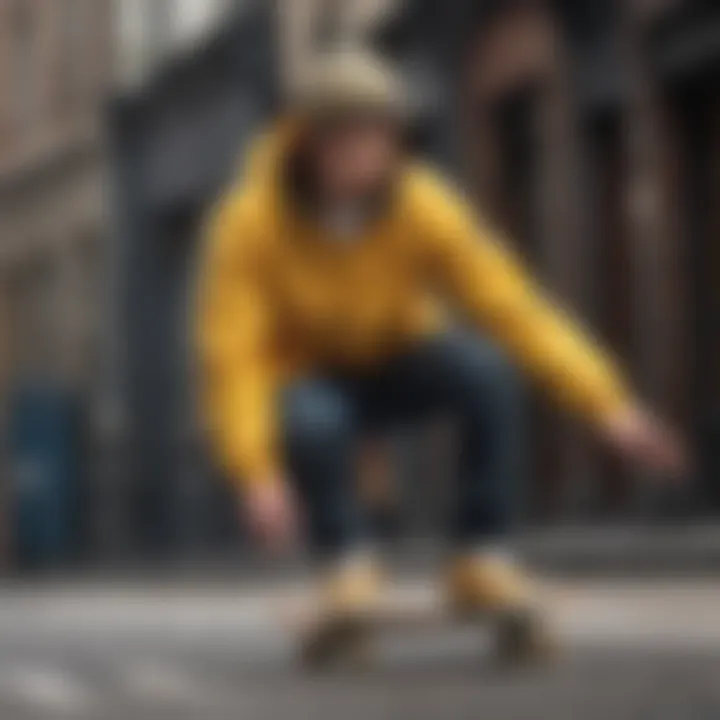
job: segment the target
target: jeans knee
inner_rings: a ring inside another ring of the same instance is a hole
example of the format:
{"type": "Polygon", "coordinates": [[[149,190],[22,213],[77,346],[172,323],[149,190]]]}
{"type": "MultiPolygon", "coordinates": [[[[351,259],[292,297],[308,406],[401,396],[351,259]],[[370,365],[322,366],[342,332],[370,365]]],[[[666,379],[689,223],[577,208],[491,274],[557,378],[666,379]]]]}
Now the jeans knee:
{"type": "Polygon", "coordinates": [[[284,422],[285,448],[291,458],[310,458],[324,455],[345,447],[352,436],[353,419],[351,409],[342,397],[329,392],[297,392],[291,399],[289,406],[286,410],[284,422]]]}
{"type": "Polygon", "coordinates": [[[517,416],[521,402],[522,389],[522,381],[514,365],[501,350],[488,343],[478,341],[466,350],[466,358],[458,375],[460,397],[473,408],[480,410],[485,414],[491,413],[495,418],[517,416]]]}
{"type": "Polygon", "coordinates": [[[509,407],[516,407],[520,399],[522,382],[518,372],[516,368],[506,355],[498,350],[493,349],[488,353],[489,357],[484,362],[482,369],[485,381],[483,385],[488,388],[491,396],[504,406],[509,407]]]}

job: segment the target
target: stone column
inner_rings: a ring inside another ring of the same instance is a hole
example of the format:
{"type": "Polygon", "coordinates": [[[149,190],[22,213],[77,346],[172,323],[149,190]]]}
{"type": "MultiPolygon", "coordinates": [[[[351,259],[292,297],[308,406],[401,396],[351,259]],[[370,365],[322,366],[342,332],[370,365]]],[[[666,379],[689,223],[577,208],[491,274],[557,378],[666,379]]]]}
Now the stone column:
{"type": "MultiPolygon", "coordinates": [[[[577,109],[574,104],[569,70],[571,61],[556,35],[554,69],[546,84],[540,103],[538,123],[539,145],[541,153],[537,192],[541,227],[543,263],[547,281],[561,307],[566,307],[581,325],[586,325],[594,272],[587,235],[582,228],[582,191],[581,156],[577,131],[577,109]]],[[[557,479],[560,505],[556,509],[561,515],[576,519],[588,510],[596,478],[587,431],[577,419],[552,411],[556,421],[556,446],[560,455],[558,464],[560,475],[557,479]]]]}
{"type": "Polygon", "coordinates": [[[11,519],[8,512],[9,472],[6,443],[7,431],[7,408],[10,374],[10,347],[11,339],[9,318],[10,308],[10,295],[7,280],[7,268],[0,266],[0,575],[7,571],[10,560],[10,527],[11,519]]]}
{"type": "Polygon", "coordinates": [[[9,136],[11,128],[11,102],[12,98],[11,85],[11,52],[12,44],[10,36],[10,5],[7,0],[0,0],[0,158],[9,141],[9,136]]]}
{"type": "MultiPolygon", "coordinates": [[[[671,416],[677,411],[683,390],[682,370],[687,343],[683,336],[685,298],[681,285],[682,258],[678,228],[677,195],[671,182],[674,144],[671,131],[669,103],[651,69],[646,35],[641,15],[633,13],[633,6],[629,5],[623,28],[623,45],[630,87],[625,150],[629,174],[626,213],[634,267],[633,271],[636,287],[634,315],[638,350],[635,366],[636,381],[642,394],[654,407],[671,416]]],[[[654,492],[640,481],[637,499],[638,509],[648,508],[654,492]]]]}

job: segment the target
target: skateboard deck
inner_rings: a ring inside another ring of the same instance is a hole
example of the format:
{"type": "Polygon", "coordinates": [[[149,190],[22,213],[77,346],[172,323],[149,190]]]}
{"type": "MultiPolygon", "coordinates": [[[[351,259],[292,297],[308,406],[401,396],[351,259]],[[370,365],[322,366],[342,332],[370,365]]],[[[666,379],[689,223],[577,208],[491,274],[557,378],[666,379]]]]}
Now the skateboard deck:
{"type": "MultiPolygon", "coordinates": [[[[363,613],[362,620],[365,625],[379,630],[392,629],[406,631],[423,627],[435,627],[471,622],[466,618],[460,618],[451,611],[438,593],[423,589],[423,591],[389,592],[381,598],[363,613]]],[[[307,598],[288,607],[283,615],[286,627],[295,632],[307,631],[325,620],[320,608],[307,598]]]]}
{"type": "MultiPolygon", "coordinates": [[[[541,655],[535,650],[540,649],[534,637],[538,617],[528,613],[494,612],[489,611],[463,615],[457,613],[445,602],[440,593],[427,590],[423,592],[390,592],[361,615],[345,619],[339,616],[328,628],[328,620],[317,607],[308,602],[302,607],[296,607],[288,626],[302,647],[303,664],[310,666],[329,666],[335,664],[336,649],[343,644],[351,645],[357,641],[393,633],[433,632],[448,628],[462,626],[489,631],[494,657],[515,663],[524,656],[541,655]]],[[[486,648],[486,644],[479,642],[478,648],[486,648]]]]}

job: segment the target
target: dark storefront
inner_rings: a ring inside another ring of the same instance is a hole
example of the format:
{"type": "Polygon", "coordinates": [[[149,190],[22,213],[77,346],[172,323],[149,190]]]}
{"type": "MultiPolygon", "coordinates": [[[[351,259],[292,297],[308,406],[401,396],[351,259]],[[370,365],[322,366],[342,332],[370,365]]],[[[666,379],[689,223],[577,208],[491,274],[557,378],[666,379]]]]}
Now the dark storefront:
{"type": "Polygon", "coordinates": [[[686,325],[687,347],[683,358],[687,375],[685,404],[700,459],[696,503],[699,509],[716,514],[720,509],[720,493],[717,480],[720,469],[720,334],[717,327],[720,310],[720,122],[720,7],[714,2],[681,3],[674,13],[659,21],[650,34],[653,51],[653,63],[658,79],[658,92],[667,108],[667,130],[672,149],[666,161],[676,201],[674,220],[678,239],[677,258],[684,277],[675,279],[676,293],[682,294],[683,304],[681,308],[686,325]]]}
{"type": "Polygon", "coordinates": [[[117,455],[123,472],[116,471],[116,537],[111,541],[127,552],[151,556],[191,558],[209,548],[235,546],[234,502],[223,483],[214,477],[198,433],[193,384],[190,320],[200,227],[208,207],[231,176],[238,171],[245,143],[273,113],[275,97],[270,13],[259,4],[227,25],[203,47],[169,67],[137,95],[118,99],[113,112],[119,227],[118,250],[118,355],[115,392],[122,406],[124,436],[117,455]]]}
{"type": "Polygon", "coordinates": [[[717,252],[718,106],[720,54],[720,9],[715,1],[683,0],[667,3],[578,0],[541,3],[519,1],[485,4],[489,11],[478,29],[471,82],[475,113],[471,127],[480,204],[505,228],[546,283],[592,324],[613,349],[644,398],[686,431],[697,458],[697,472],[684,488],[664,494],[568,428],[556,414],[542,405],[532,422],[532,515],[553,522],[602,521],[643,522],[717,515],[720,430],[718,407],[717,252]]]}

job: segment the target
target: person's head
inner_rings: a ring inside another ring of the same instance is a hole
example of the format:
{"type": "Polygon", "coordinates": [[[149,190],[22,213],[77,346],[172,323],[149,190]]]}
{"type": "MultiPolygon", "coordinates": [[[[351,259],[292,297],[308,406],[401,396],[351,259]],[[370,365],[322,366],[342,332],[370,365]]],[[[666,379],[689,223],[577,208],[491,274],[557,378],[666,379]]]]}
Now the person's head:
{"type": "Polygon", "coordinates": [[[350,200],[371,195],[388,183],[398,163],[400,152],[400,140],[399,129],[394,121],[380,115],[363,114],[339,117],[327,118],[310,127],[307,139],[306,152],[311,163],[317,190],[329,200],[350,200]]]}
{"type": "Polygon", "coordinates": [[[296,113],[300,116],[304,129],[303,148],[306,159],[310,163],[317,191],[330,200],[351,200],[373,194],[386,185],[394,173],[401,155],[405,102],[403,88],[389,68],[370,56],[347,51],[322,56],[309,73],[296,99],[296,113]]]}

